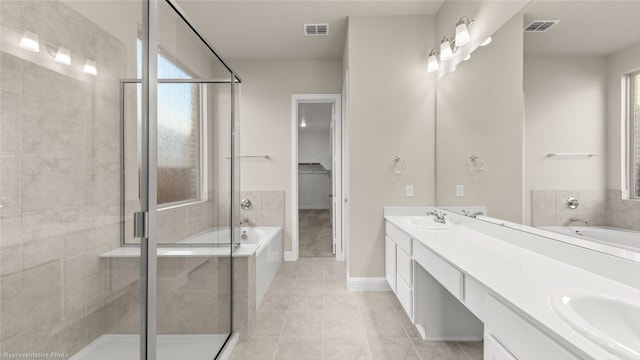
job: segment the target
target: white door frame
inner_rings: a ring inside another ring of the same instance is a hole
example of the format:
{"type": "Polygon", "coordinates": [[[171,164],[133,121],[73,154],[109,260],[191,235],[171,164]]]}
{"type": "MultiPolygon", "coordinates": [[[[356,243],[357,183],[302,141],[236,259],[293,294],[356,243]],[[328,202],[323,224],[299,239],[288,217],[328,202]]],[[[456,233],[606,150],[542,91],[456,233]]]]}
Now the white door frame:
{"type": "Polygon", "coordinates": [[[342,197],[342,133],[342,121],[341,94],[293,94],[291,105],[291,146],[292,151],[291,184],[291,227],[292,251],[285,251],[285,260],[290,261],[296,261],[299,256],[298,192],[298,105],[305,103],[330,103],[334,105],[334,117],[335,121],[334,142],[336,149],[335,157],[337,161],[336,166],[333,166],[332,172],[335,172],[335,178],[340,179],[335,185],[337,194],[333,193],[332,206],[335,212],[334,230],[336,246],[336,261],[344,261],[344,247],[342,239],[342,207],[339,202],[342,197]]]}

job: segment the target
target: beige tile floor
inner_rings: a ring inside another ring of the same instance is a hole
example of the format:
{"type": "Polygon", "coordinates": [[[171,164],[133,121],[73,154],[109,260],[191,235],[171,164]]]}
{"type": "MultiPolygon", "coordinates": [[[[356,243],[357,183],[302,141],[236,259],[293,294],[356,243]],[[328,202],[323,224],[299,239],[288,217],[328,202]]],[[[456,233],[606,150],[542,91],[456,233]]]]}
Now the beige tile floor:
{"type": "Polygon", "coordinates": [[[482,343],[444,342],[422,341],[392,292],[349,292],[345,287],[345,264],[336,263],[334,258],[307,257],[295,262],[285,262],[274,279],[258,310],[256,327],[250,337],[239,342],[231,357],[235,360],[292,359],[298,360],[313,359],[338,359],[343,360],[378,359],[401,360],[406,359],[437,360],[482,360],[482,343]]]}

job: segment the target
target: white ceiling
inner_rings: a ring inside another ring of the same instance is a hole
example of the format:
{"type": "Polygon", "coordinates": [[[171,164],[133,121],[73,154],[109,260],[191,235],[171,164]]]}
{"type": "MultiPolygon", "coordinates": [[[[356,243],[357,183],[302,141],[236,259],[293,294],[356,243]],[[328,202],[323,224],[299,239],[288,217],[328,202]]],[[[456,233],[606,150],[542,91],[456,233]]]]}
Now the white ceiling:
{"type": "Polygon", "coordinates": [[[364,0],[348,1],[331,0],[317,1],[300,0],[290,1],[280,1],[266,0],[258,1],[178,0],[178,3],[196,26],[213,45],[217,52],[225,59],[262,59],[266,60],[293,59],[334,59],[342,57],[347,27],[347,16],[420,15],[435,15],[445,0],[379,1],[364,0]],[[304,37],[303,30],[303,23],[330,23],[329,37],[304,37]]]}
{"type": "Polygon", "coordinates": [[[307,125],[304,129],[299,127],[300,131],[317,132],[329,132],[333,108],[333,104],[329,103],[303,103],[298,105],[298,124],[304,119],[307,125]]]}
{"type": "Polygon", "coordinates": [[[529,4],[523,11],[525,15],[525,27],[533,20],[561,20],[554,27],[543,33],[525,33],[524,49],[526,54],[545,55],[560,55],[603,56],[619,51],[640,42],[640,1],[636,0],[628,1],[535,1],[529,4]]]}

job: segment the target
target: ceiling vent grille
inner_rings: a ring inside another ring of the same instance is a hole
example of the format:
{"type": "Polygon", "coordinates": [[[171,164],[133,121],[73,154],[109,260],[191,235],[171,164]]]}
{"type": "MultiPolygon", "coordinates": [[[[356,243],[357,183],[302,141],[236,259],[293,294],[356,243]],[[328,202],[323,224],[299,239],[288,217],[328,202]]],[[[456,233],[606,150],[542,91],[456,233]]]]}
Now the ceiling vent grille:
{"type": "Polygon", "coordinates": [[[329,24],[325,23],[321,24],[304,24],[304,30],[305,36],[325,36],[329,34],[329,24]]]}
{"type": "Polygon", "coordinates": [[[547,31],[554,26],[560,21],[558,20],[534,20],[528,25],[524,28],[524,32],[545,32],[547,31]]]}

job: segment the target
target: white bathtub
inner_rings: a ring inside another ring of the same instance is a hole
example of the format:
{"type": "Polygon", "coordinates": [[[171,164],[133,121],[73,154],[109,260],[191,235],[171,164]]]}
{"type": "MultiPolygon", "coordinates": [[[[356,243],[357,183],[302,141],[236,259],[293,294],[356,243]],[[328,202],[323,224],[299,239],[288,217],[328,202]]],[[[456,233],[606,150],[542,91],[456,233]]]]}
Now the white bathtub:
{"type": "Polygon", "coordinates": [[[590,226],[549,226],[540,228],[565,235],[569,235],[577,238],[589,240],[603,244],[618,247],[637,252],[640,252],[640,232],[610,227],[590,226]]]}
{"type": "MultiPolygon", "coordinates": [[[[244,257],[255,256],[256,307],[258,307],[277,271],[283,260],[283,236],[281,227],[248,227],[240,229],[240,246],[233,249],[233,257],[244,257]]],[[[162,244],[158,246],[157,251],[158,257],[220,257],[229,256],[230,249],[229,245],[230,237],[229,228],[214,228],[185,239],[176,244],[162,244]]],[[[140,256],[140,249],[137,245],[119,248],[100,255],[101,258],[136,258],[140,256]]]]}

